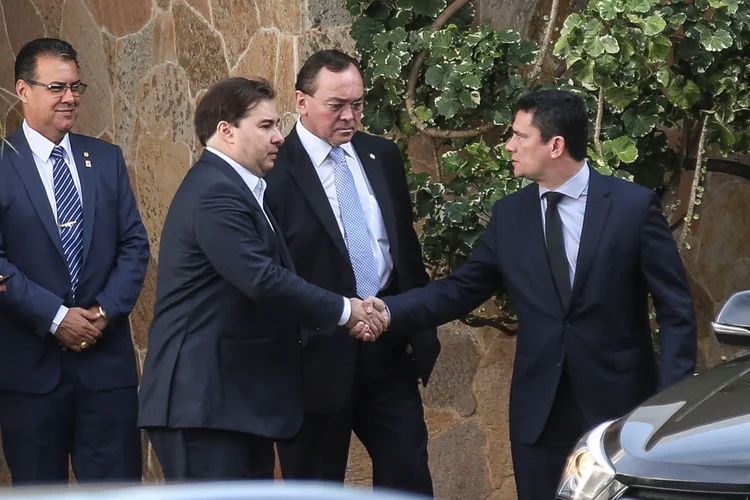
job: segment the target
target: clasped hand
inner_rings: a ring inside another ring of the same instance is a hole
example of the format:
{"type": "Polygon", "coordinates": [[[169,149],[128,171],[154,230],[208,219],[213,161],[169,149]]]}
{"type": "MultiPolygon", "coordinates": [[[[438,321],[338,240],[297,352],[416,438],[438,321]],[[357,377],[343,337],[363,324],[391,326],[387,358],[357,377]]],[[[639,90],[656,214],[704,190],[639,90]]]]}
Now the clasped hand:
{"type": "Polygon", "coordinates": [[[387,328],[390,322],[387,310],[383,301],[374,297],[369,297],[363,301],[359,299],[355,298],[350,299],[351,305],[351,315],[349,321],[345,326],[350,329],[351,335],[362,341],[369,342],[374,342],[387,328]]]}
{"type": "Polygon", "coordinates": [[[70,309],[57,329],[55,335],[63,348],[78,352],[96,344],[98,340],[102,338],[103,332],[107,326],[107,319],[103,317],[99,314],[98,307],[92,307],[88,309],[74,307],[70,309]]]}

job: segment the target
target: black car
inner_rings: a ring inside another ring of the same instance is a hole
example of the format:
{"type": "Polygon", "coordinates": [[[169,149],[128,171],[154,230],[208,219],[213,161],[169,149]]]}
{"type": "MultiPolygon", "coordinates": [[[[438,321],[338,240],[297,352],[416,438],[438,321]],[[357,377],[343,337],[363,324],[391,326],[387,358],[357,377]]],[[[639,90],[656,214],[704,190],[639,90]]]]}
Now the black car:
{"type": "MultiPolygon", "coordinates": [[[[570,455],[558,492],[558,500],[668,500],[713,499],[750,500],[750,355],[743,355],[680,383],[654,396],[622,418],[601,424],[585,435],[570,455]]],[[[722,308],[712,325],[720,343],[746,348],[750,347],[750,291],[743,291],[732,296],[722,308]]]]}

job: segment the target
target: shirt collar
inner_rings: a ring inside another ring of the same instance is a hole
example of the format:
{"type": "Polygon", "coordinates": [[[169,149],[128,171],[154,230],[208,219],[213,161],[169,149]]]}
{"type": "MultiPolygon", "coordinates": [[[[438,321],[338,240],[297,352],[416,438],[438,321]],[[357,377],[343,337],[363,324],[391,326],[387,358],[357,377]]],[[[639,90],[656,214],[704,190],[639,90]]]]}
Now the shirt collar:
{"type": "MultiPolygon", "coordinates": [[[[22,124],[23,131],[30,148],[32,152],[44,162],[50,161],[50,157],[53,149],[57,145],[32,128],[28,124],[25,119],[22,124]]],[[[65,160],[69,165],[72,158],[72,151],[70,141],[70,137],[67,132],[61,141],[59,145],[63,147],[65,160]]]]}
{"type": "MultiPolygon", "coordinates": [[[[329,155],[334,147],[311,132],[303,125],[299,117],[296,125],[297,132],[301,143],[316,168],[320,167],[329,155]]],[[[350,142],[339,145],[349,157],[356,158],[353,145],[350,142]]]]}
{"type": "Polygon", "coordinates": [[[229,164],[240,176],[256,197],[260,200],[262,200],[262,195],[265,187],[265,183],[262,179],[243,167],[237,162],[225,154],[215,148],[206,145],[206,150],[214,154],[229,164]]]}
{"type": "MultiPolygon", "coordinates": [[[[556,189],[554,191],[565,195],[573,199],[578,199],[585,193],[588,187],[590,176],[590,171],[587,163],[585,160],[582,166],[576,174],[556,189]]],[[[540,198],[547,192],[552,191],[539,185],[539,194],[540,198]]]]}

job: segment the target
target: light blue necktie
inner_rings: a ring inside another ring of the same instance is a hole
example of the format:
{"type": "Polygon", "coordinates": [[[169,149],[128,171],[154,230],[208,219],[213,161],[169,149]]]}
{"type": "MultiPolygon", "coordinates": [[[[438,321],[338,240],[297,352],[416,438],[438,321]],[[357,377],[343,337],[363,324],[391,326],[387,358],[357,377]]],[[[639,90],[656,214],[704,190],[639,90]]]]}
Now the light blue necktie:
{"type": "Polygon", "coordinates": [[[62,146],[55,146],[51,154],[53,162],[53,173],[54,191],[57,209],[58,226],[60,233],[63,250],[68,265],[72,289],[74,298],[81,271],[81,261],[83,245],[82,230],[82,205],[70,171],[64,159],[62,146]]]}
{"type": "Polygon", "coordinates": [[[334,163],[334,175],[335,185],[349,258],[355,275],[357,295],[361,298],[374,296],[380,291],[380,282],[373,253],[367,224],[352,174],[347,164],[344,150],[339,147],[334,147],[329,154],[334,163]]]}

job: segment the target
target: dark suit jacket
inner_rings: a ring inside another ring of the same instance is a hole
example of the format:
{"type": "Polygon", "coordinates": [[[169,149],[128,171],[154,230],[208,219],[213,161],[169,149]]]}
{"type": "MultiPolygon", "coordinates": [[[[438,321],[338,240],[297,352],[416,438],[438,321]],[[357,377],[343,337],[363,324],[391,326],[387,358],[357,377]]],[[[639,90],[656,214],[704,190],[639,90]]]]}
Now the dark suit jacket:
{"type": "MultiPolygon", "coordinates": [[[[267,200],[284,236],[297,272],[302,278],[323,288],[350,297],[356,296],[355,279],[344,240],[314,166],[300,141],[295,128],[289,135],[279,151],[274,169],[267,177],[268,185],[267,200]]],[[[429,280],[421,256],[421,249],[413,225],[413,212],[400,151],[392,141],[358,132],[352,141],[381,210],[390,245],[390,252],[394,266],[389,292],[398,293],[427,284],[429,280]]],[[[354,382],[357,341],[341,332],[313,338],[308,330],[303,330],[304,374],[307,410],[316,413],[335,412],[349,399],[354,382]]],[[[389,332],[367,348],[377,352],[374,366],[368,369],[372,378],[386,371],[404,351],[407,342],[412,345],[418,374],[426,385],[440,350],[435,328],[426,328],[419,331],[408,331],[405,336],[389,332]]]]}
{"type": "Polygon", "coordinates": [[[141,290],[149,258],[148,239],[138,211],[121,150],[115,145],[90,137],[70,133],[70,142],[80,178],[83,202],[83,266],[74,302],[72,297],[70,277],[56,221],[23,130],[19,129],[8,138],[13,147],[5,145],[0,158],[0,274],[17,273],[8,283],[8,290],[0,296],[0,337],[3,347],[0,351],[0,390],[42,394],[53,390],[60,381],[62,355],[73,358],[80,381],[90,390],[103,390],[137,385],[137,370],[128,317],[141,290]],[[87,308],[99,302],[108,315],[109,325],[97,345],[82,353],[63,352],[57,340],[48,330],[60,306],[87,308]]]}
{"type": "Polygon", "coordinates": [[[583,413],[592,425],[624,414],[658,390],[691,375],[695,368],[697,338],[695,312],[682,263],[655,193],[641,186],[601,175],[592,170],[571,301],[567,310],[563,310],[554,285],[544,242],[538,184],[533,184],[495,203],[488,228],[470,259],[450,276],[387,301],[394,328],[420,328],[445,323],[466,314],[485,301],[504,281],[518,313],[519,325],[510,400],[510,440],[524,444],[534,443],[545,426],[565,360],[583,413]],[[660,327],[660,356],[658,365],[651,342],[647,297],[652,294],[660,327]]]}
{"type": "Polygon", "coordinates": [[[252,193],[237,172],[218,156],[206,151],[188,173],[174,197],[164,224],[159,255],[156,300],[140,391],[140,427],[205,428],[244,432],[272,438],[290,438],[298,432],[303,418],[301,355],[298,320],[314,327],[336,325],[342,315],[343,297],[308,284],[293,273],[293,266],[278,229],[272,230],[252,193]]]}

